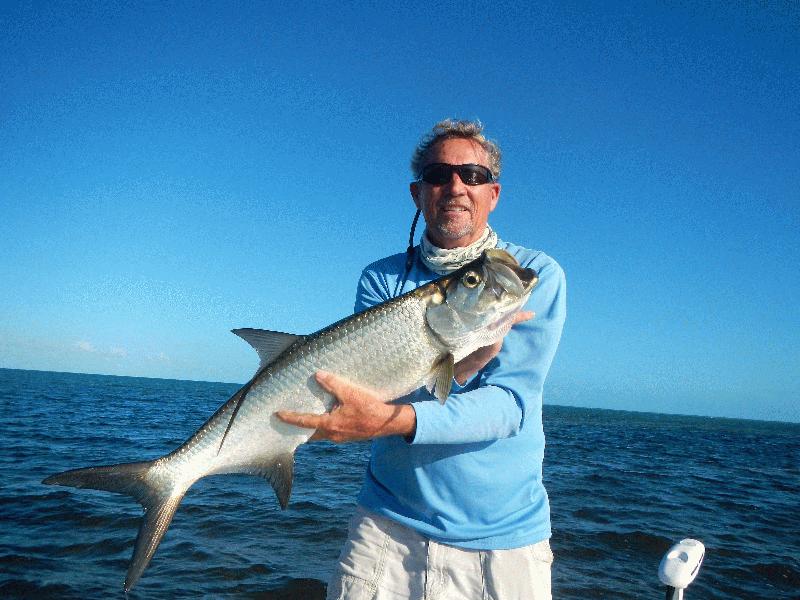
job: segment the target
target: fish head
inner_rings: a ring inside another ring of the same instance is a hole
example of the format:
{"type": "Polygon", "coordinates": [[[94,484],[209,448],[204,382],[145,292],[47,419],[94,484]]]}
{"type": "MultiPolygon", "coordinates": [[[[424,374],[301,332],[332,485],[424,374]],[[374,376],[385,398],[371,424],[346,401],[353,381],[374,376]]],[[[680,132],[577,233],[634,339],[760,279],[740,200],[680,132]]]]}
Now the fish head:
{"type": "Polygon", "coordinates": [[[512,326],[514,316],[525,304],[538,280],[537,273],[532,269],[521,267],[514,257],[504,250],[491,249],[484,252],[481,257],[437,281],[426,310],[426,321],[429,328],[454,356],[456,362],[478,348],[492,344],[501,339],[512,326]]]}

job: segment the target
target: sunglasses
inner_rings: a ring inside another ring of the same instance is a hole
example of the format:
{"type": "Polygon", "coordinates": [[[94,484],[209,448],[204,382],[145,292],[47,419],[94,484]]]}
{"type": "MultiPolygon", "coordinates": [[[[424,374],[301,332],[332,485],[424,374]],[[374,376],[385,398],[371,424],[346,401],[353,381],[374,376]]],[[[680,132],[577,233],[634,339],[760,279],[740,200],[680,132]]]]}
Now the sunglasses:
{"type": "Polygon", "coordinates": [[[464,184],[470,186],[475,186],[493,182],[494,178],[491,171],[486,167],[476,164],[465,164],[455,165],[444,163],[432,163],[424,167],[419,176],[420,180],[432,185],[443,185],[451,181],[453,172],[458,173],[459,177],[464,184]]]}

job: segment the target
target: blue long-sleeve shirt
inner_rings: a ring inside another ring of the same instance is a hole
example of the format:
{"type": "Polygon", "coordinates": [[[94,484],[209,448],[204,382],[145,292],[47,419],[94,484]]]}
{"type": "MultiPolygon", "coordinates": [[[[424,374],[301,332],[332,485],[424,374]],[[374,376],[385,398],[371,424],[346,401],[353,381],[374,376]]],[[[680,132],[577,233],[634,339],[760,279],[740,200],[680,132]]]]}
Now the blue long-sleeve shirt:
{"type": "MultiPolygon", "coordinates": [[[[417,422],[415,436],[410,440],[397,436],[374,439],[369,465],[358,501],[361,506],[395,520],[441,542],[461,547],[487,550],[520,547],[551,537],[549,505],[542,479],[542,464],[545,444],[541,414],[543,384],[558,345],[566,313],[566,288],[564,274],[558,263],[545,254],[500,241],[497,247],[509,251],[521,265],[535,269],[540,279],[524,309],[536,312],[535,318],[517,325],[507,334],[500,353],[462,387],[455,383],[444,406],[423,388],[401,400],[413,405],[417,422]]],[[[406,257],[404,253],[387,257],[366,267],[359,281],[355,306],[356,313],[391,298],[403,275],[406,257]]],[[[416,258],[401,294],[439,277],[416,258]]]]}

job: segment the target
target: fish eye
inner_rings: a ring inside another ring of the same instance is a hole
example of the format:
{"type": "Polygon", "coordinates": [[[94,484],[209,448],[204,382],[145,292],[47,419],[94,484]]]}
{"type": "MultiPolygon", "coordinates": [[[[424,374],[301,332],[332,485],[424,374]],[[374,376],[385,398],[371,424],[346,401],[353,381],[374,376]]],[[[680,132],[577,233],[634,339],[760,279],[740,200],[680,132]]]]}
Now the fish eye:
{"type": "Polygon", "coordinates": [[[469,288],[474,288],[481,283],[481,278],[479,274],[473,271],[469,271],[471,272],[466,273],[462,279],[462,283],[469,288]]]}

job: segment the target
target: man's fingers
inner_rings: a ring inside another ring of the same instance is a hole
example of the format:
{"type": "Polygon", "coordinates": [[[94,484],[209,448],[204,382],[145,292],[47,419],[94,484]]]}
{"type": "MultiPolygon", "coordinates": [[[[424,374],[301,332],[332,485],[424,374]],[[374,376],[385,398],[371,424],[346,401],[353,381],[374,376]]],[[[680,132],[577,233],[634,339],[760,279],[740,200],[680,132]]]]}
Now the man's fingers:
{"type": "Polygon", "coordinates": [[[363,392],[363,388],[352,383],[344,378],[332,373],[320,370],[316,372],[316,380],[324,390],[332,394],[340,402],[348,400],[363,392]]]}
{"type": "Polygon", "coordinates": [[[529,320],[535,317],[535,313],[532,311],[521,311],[516,313],[513,321],[513,325],[529,320]]]}
{"type": "Polygon", "coordinates": [[[531,311],[519,311],[516,316],[516,322],[520,322],[524,321],[529,320],[535,317],[535,312],[531,311]]]}
{"type": "Polygon", "coordinates": [[[323,415],[319,415],[310,413],[297,413],[289,411],[276,411],[275,416],[284,422],[302,428],[317,429],[320,425],[323,415]]]}
{"type": "Polygon", "coordinates": [[[333,394],[335,397],[334,388],[336,381],[337,377],[335,374],[322,370],[318,370],[315,374],[315,378],[319,385],[326,391],[333,394]]]}

